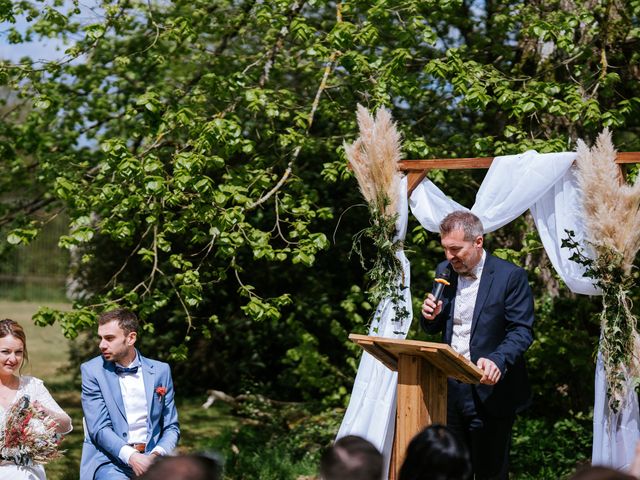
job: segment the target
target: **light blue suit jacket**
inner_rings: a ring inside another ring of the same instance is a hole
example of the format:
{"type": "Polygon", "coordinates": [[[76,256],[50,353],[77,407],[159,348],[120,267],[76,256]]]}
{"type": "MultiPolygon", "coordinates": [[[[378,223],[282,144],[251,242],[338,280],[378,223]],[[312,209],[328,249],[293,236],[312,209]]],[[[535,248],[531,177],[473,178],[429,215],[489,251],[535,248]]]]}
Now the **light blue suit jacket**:
{"type": "MultiPolygon", "coordinates": [[[[115,363],[105,361],[101,355],[81,365],[82,383],[82,404],[86,425],[85,438],[83,446],[80,470],[80,480],[93,480],[96,470],[101,466],[112,463],[118,465],[123,465],[118,456],[121,448],[128,443],[128,426],[118,376],[114,371],[115,363]]],[[[174,450],[180,435],[177,412],[174,401],[174,390],[169,364],[145,358],[138,353],[142,367],[148,410],[147,424],[148,434],[146,451],[149,452],[158,445],[168,453],[174,450]],[[159,387],[164,387],[167,393],[161,396],[155,391],[159,387]]]]}

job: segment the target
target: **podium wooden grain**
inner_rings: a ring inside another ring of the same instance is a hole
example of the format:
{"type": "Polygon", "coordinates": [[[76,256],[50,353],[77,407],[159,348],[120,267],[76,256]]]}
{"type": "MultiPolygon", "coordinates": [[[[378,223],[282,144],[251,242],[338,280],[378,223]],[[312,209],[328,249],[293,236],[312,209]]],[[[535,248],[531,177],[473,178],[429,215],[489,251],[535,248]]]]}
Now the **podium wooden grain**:
{"type": "Polygon", "coordinates": [[[466,383],[478,383],[483,371],[452,349],[449,345],[438,343],[384,338],[353,334],[348,337],[393,371],[398,373],[396,427],[389,476],[390,480],[395,480],[404,459],[407,447],[413,437],[424,428],[433,423],[446,424],[447,414],[447,377],[452,377],[466,383]]]}

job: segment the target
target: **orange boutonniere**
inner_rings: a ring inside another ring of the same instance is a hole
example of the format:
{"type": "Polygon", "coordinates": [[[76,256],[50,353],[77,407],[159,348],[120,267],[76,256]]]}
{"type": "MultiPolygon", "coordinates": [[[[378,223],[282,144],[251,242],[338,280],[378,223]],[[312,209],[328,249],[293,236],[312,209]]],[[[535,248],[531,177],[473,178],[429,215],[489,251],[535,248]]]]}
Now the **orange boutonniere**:
{"type": "Polygon", "coordinates": [[[163,398],[167,392],[167,388],[163,386],[160,386],[156,387],[155,391],[160,398],[163,398]]]}

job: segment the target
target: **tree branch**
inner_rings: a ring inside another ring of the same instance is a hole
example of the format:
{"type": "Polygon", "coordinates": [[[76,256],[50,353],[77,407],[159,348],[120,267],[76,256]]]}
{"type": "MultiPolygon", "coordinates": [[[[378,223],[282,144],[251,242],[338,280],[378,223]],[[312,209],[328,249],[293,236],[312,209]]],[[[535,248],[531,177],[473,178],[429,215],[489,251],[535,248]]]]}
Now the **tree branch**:
{"type": "Polygon", "coordinates": [[[25,204],[21,205],[14,209],[9,213],[0,219],[0,226],[3,226],[13,221],[21,214],[29,215],[53,203],[57,199],[52,197],[50,198],[44,198],[41,194],[41,196],[25,204]]]}
{"type": "MultiPolygon", "coordinates": [[[[328,78],[331,72],[335,67],[336,62],[339,52],[335,51],[331,55],[329,61],[325,67],[322,79],[319,87],[316,93],[308,119],[307,127],[305,133],[309,132],[323,92],[326,88],[328,78]]],[[[299,144],[294,150],[291,158],[283,175],[273,188],[263,196],[247,207],[247,210],[251,210],[265,202],[279,190],[291,174],[293,165],[297,159],[302,148],[299,144]]],[[[342,4],[338,4],[339,9],[342,4]]]]}

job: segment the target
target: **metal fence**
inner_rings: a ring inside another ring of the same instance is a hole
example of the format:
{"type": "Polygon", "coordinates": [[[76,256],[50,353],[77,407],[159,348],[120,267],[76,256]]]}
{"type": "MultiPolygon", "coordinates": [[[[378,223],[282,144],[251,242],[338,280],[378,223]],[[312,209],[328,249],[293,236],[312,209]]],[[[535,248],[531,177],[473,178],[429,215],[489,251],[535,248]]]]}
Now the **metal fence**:
{"type": "Polygon", "coordinates": [[[12,248],[0,257],[0,299],[31,301],[35,300],[46,301],[66,301],[65,290],[69,260],[69,252],[58,247],[58,238],[67,233],[67,219],[60,215],[45,225],[40,233],[29,245],[12,248]]]}

